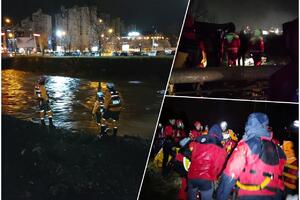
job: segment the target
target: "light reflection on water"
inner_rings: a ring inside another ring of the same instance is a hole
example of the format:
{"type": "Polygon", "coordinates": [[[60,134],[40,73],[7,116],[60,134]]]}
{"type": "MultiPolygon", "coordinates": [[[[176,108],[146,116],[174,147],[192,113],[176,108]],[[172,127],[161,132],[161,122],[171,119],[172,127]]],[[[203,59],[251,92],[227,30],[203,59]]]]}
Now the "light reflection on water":
{"type": "MultiPolygon", "coordinates": [[[[97,127],[92,119],[91,110],[96,99],[96,95],[98,83],[82,79],[58,76],[47,76],[46,88],[50,97],[50,104],[54,114],[54,124],[59,127],[74,131],[83,130],[90,133],[97,134],[97,127]]],[[[124,104],[123,110],[120,116],[120,135],[124,134],[145,137],[150,137],[152,136],[162,96],[156,94],[156,89],[140,82],[137,84],[130,84],[127,80],[121,83],[115,83],[121,94],[124,104]]],[[[34,85],[39,78],[39,75],[33,73],[14,70],[2,70],[2,113],[12,115],[21,119],[39,122],[38,115],[38,107],[33,93],[34,85]]]]}

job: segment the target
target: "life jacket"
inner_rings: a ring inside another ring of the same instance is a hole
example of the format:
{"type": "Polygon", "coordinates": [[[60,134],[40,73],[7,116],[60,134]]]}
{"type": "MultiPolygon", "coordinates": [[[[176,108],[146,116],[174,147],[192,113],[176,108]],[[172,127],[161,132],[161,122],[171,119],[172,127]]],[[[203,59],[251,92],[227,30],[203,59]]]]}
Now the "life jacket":
{"type": "Polygon", "coordinates": [[[229,138],[227,139],[222,141],[221,143],[222,143],[224,148],[227,152],[229,155],[231,152],[235,147],[237,143],[238,139],[234,132],[230,129],[228,130],[229,138]]]}
{"type": "Polygon", "coordinates": [[[110,105],[108,106],[113,107],[120,107],[121,105],[121,99],[118,92],[116,91],[110,91],[110,97],[111,95],[110,100],[110,105]]]}
{"type": "Polygon", "coordinates": [[[36,96],[38,100],[43,101],[48,101],[49,98],[48,97],[46,89],[44,85],[41,85],[37,84],[36,86],[35,84],[35,88],[34,90],[35,96],[36,96]]]}
{"type": "Polygon", "coordinates": [[[182,177],[187,177],[187,173],[191,163],[190,160],[191,152],[190,150],[187,144],[187,146],[179,149],[177,148],[175,159],[173,166],[174,171],[175,171],[182,177]]]}
{"type": "Polygon", "coordinates": [[[295,155],[295,153],[293,147],[294,146],[292,141],[284,141],[283,144],[283,150],[284,152],[287,157],[287,161],[284,168],[284,174],[283,172],[284,180],[284,186],[291,190],[297,190],[298,171],[297,159],[295,155]]]}
{"type": "MultiPolygon", "coordinates": [[[[239,190],[238,196],[265,196],[263,195],[270,196],[275,195],[278,190],[284,191],[283,176],[283,170],[285,162],[285,156],[281,148],[276,145],[268,138],[253,138],[246,142],[241,141],[239,146],[244,146],[246,150],[245,149],[246,158],[245,163],[246,163],[245,167],[240,174],[237,183],[239,190]]],[[[229,172],[234,174],[234,171],[229,172]]]]}

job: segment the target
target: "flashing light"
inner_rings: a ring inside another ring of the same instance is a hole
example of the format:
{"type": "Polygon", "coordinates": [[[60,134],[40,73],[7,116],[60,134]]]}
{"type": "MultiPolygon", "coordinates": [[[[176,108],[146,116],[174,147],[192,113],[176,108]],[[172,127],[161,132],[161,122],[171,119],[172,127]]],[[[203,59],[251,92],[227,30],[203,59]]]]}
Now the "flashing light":
{"type": "Polygon", "coordinates": [[[130,37],[135,37],[140,36],[140,33],[135,31],[131,31],[133,32],[129,32],[128,35],[130,37]]]}

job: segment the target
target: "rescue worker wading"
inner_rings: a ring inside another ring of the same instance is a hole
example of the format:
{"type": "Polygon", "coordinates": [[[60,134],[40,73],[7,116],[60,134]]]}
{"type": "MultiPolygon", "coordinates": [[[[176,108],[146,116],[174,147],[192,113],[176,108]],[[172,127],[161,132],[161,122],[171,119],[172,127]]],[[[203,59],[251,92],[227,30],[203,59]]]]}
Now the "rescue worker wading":
{"type": "Polygon", "coordinates": [[[284,190],[283,175],[283,171],[286,159],[284,153],[281,148],[272,142],[272,132],[268,131],[269,120],[266,114],[260,113],[253,113],[249,115],[245,128],[245,133],[242,139],[234,150],[227,163],[227,165],[222,175],[220,184],[217,193],[217,200],[227,200],[231,191],[235,184],[239,187],[238,194],[238,199],[245,200],[275,199],[276,200],[282,199],[282,195],[284,190]]]}
{"type": "Polygon", "coordinates": [[[197,200],[197,195],[200,191],[201,196],[201,200],[211,200],[213,192],[213,182],[216,181],[223,168],[226,158],[227,154],[223,147],[221,143],[222,137],[222,131],[219,125],[215,124],[210,128],[208,135],[204,135],[197,138],[192,142],[190,143],[191,157],[191,164],[188,171],[188,200],[197,200]]]}
{"type": "MultiPolygon", "coordinates": [[[[97,94],[99,96],[94,106],[93,113],[97,115],[97,111],[101,117],[100,122],[101,126],[100,131],[100,135],[106,135],[108,130],[109,130],[108,126],[110,122],[112,128],[112,132],[115,137],[117,135],[119,118],[120,113],[121,109],[121,99],[119,95],[119,92],[115,90],[114,84],[110,83],[108,83],[104,86],[102,82],[101,85],[97,94]],[[98,92],[102,92],[104,96],[102,98],[102,95],[98,92]]],[[[96,122],[99,123],[99,121],[96,122]]]]}
{"type": "Polygon", "coordinates": [[[49,99],[45,86],[46,81],[46,77],[42,77],[38,80],[40,81],[35,85],[34,93],[39,103],[39,110],[41,123],[44,127],[45,125],[45,118],[46,114],[47,114],[49,121],[49,126],[53,126],[53,122],[52,120],[53,114],[51,108],[49,104],[49,99]]]}

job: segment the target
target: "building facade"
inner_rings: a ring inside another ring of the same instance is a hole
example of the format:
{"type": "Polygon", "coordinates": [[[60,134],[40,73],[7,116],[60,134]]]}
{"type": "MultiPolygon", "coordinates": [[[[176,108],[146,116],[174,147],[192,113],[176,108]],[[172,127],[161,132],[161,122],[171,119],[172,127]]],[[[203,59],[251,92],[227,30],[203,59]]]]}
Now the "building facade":
{"type": "Polygon", "coordinates": [[[64,33],[62,34],[56,34],[56,42],[57,46],[61,46],[65,50],[70,51],[74,51],[78,50],[82,51],[86,51],[90,50],[93,46],[98,45],[99,41],[99,35],[97,27],[99,24],[97,16],[97,7],[83,7],[73,6],[75,7],[66,9],[62,6],[60,13],[55,14],[55,29],[56,33],[64,33]]]}
{"type": "MultiPolygon", "coordinates": [[[[48,48],[49,46],[49,41],[51,40],[52,32],[52,17],[49,15],[43,13],[41,9],[38,10],[38,11],[32,14],[32,33],[38,36],[35,36],[39,46],[40,50],[43,51],[43,50],[48,48]]],[[[24,21],[23,22],[23,26],[30,27],[30,21],[26,20],[24,21]]]]}

